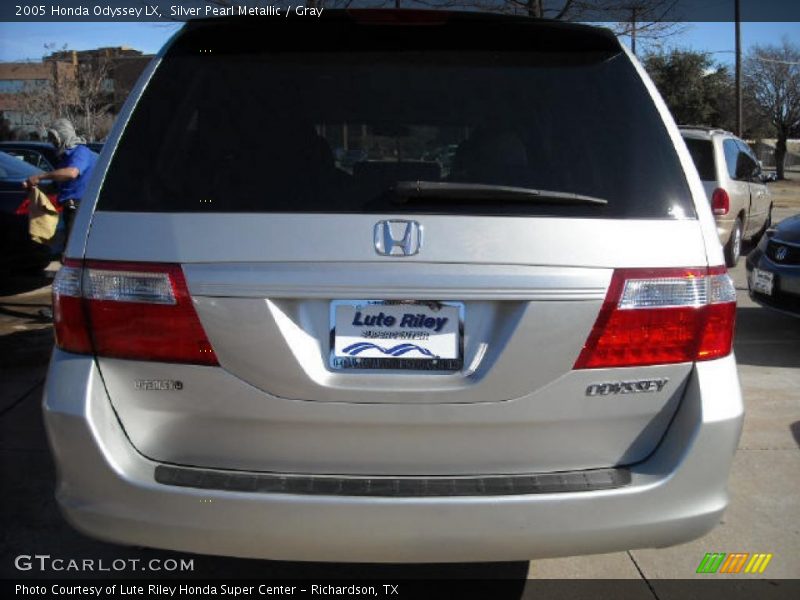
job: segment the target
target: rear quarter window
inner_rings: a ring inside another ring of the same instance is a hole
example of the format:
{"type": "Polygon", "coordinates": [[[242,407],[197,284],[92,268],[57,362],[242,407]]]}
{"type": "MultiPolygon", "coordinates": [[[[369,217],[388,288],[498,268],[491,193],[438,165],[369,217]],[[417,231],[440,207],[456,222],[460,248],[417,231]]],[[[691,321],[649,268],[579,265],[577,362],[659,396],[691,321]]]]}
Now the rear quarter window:
{"type": "Polygon", "coordinates": [[[732,179],[736,179],[736,168],[739,157],[740,150],[735,140],[731,139],[725,139],[723,142],[723,149],[727,171],[730,178],[732,179]]]}
{"type": "Polygon", "coordinates": [[[691,155],[700,177],[704,181],[712,181],[716,180],[716,174],[714,160],[713,143],[709,140],[687,138],[683,138],[691,155]]]}

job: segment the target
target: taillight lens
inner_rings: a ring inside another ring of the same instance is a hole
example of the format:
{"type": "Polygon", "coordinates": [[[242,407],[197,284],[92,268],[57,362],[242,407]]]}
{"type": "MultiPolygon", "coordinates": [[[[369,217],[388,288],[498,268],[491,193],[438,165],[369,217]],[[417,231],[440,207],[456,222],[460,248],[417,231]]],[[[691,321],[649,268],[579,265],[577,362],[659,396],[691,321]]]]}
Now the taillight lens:
{"type": "Polygon", "coordinates": [[[724,266],[708,269],[620,269],[615,271],[603,306],[585,345],[574,366],[575,369],[627,367],[709,360],[726,356],[731,352],[735,320],[736,296],[734,285],[724,266]]]}
{"type": "Polygon", "coordinates": [[[728,214],[730,207],[730,197],[726,190],[722,188],[717,188],[713,191],[711,201],[712,211],[714,215],[720,215],[720,216],[728,214]]]}
{"type": "MultiPolygon", "coordinates": [[[[28,215],[30,212],[30,201],[28,196],[26,196],[22,203],[16,208],[14,214],[17,215],[28,215]]],[[[62,205],[58,204],[56,194],[47,194],[47,196],[53,206],[58,213],[62,212],[62,205]]]]}
{"type": "Polygon", "coordinates": [[[60,348],[73,353],[92,354],[92,346],[81,294],[81,285],[82,269],[79,261],[67,259],[57,273],[52,286],[54,323],[56,345],[60,348]]]}
{"type": "Polygon", "coordinates": [[[28,215],[30,208],[30,201],[27,195],[19,206],[18,205],[14,212],[15,215],[28,215]]]}
{"type": "Polygon", "coordinates": [[[71,352],[90,353],[108,357],[208,365],[217,365],[218,361],[196,313],[180,265],[87,261],[82,267],[78,261],[68,261],[58,273],[53,287],[56,339],[58,347],[71,352]]]}

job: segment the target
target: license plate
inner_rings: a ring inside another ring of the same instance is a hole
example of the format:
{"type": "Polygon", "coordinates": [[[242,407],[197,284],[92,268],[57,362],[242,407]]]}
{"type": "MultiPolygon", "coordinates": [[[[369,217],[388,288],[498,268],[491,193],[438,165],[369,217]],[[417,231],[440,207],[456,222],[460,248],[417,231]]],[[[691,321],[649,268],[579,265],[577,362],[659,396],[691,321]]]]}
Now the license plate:
{"type": "Polygon", "coordinates": [[[385,369],[443,371],[456,371],[462,368],[463,304],[453,302],[359,301],[334,301],[331,305],[331,367],[337,369],[385,369]]]}
{"type": "Polygon", "coordinates": [[[774,275],[772,272],[765,271],[755,268],[752,270],[751,283],[751,289],[756,292],[767,295],[772,295],[773,291],[774,275]]]}

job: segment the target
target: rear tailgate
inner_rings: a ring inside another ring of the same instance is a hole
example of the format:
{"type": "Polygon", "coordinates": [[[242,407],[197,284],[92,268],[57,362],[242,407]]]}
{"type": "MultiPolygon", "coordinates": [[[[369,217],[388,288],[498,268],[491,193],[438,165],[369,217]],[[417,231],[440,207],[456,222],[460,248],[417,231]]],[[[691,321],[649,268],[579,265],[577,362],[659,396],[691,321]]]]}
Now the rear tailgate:
{"type": "MultiPolygon", "coordinates": [[[[682,168],[659,115],[630,62],[607,35],[580,28],[531,24],[529,47],[452,53],[442,39],[475,44],[469,18],[403,32],[419,42],[417,52],[394,52],[403,37],[396,30],[331,20],[323,35],[347,32],[383,46],[371,53],[273,52],[242,36],[241,23],[191,29],[166,56],[128,126],[102,189],[86,246],[87,260],[180,264],[196,311],[220,366],[209,367],[124,358],[99,357],[103,377],[118,415],[134,445],[148,457],[178,464],[297,473],[446,474],[545,472],[629,464],[645,458],[660,440],[678,403],[692,363],[573,370],[599,314],[616,268],[706,268],[705,246],[682,168]],[[527,199],[459,196],[409,199],[400,196],[398,182],[424,181],[545,190],[527,199]],[[197,51],[212,35],[224,58],[198,58],[197,51]],[[546,190],[593,196],[608,203],[595,204],[547,195],[546,190]],[[355,146],[366,160],[349,163],[355,146]],[[383,222],[396,222],[387,239],[383,222]]],[[[293,43],[285,33],[270,42],[283,50],[293,43]]]]}

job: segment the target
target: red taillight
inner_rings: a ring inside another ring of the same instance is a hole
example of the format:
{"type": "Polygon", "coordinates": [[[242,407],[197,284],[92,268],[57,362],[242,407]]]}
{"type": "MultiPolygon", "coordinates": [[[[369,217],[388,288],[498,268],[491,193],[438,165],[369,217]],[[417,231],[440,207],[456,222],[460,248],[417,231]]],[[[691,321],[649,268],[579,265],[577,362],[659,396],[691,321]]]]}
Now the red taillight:
{"type": "MultiPolygon", "coordinates": [[[[28,196],[26,196],[22,203],[16,208],[14,214],[19,215],[28,215],[30,211],[30,200],[28,196]]],[[[56,194],[47,194],[47,196],[53,206],[58,213],[62,212],[62,205],[58,204],[56,194]]]]}
{"type": "Polygon", "coordinates": [[[712,211],[714,215],[720,215],[720,216],[728,214],[730,207],[730,197],[726,190],[722,188],[717,188],[713,191],[711,201],[712,211]]]}
{"type": "Polygon", "coordinates": [[[15,210],[14,215],[25,215],[29,214],[30,201],[27,195],[22,202],[15,210]]]}
{"type": "Polygon", "coordinates": [[[56,344],[59,348],[72,352],[82,354],[92,354],[92,347],[88,325],[81,296],[81,283],[82,269],[79,261],[67,259],[55,277],[52,289],[53,295],[53,309],[56,344]]]}
{"type": "Polygon", "coordinates": [[[615,271],[603,306],[585,345],[574,366],[575,369],[624,367],[699,361],[727,356],[731,351],[735,318],[735,288],[724,266],[707,269],[620,269],[615,271]]]}
{"type": "Polygon", "coordinates": [[[58,347],[71,352],[92,353],[107,357],[212,365],[218,365],[217,359],[196,313],[180,265],[87,261],[82,267],[78,261],[68,260],[57,275],[53,286],[56,338],[58,347]]]}

